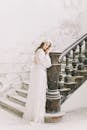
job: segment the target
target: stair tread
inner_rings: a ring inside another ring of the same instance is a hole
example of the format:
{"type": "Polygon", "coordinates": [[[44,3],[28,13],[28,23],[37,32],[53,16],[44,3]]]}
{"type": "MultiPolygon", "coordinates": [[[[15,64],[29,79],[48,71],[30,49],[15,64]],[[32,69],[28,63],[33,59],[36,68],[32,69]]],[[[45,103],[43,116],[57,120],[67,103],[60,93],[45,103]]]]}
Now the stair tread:
{"type": "Polygon", "coordinates": [[[4,97],[5,98],[1,98],[0,101],[0,106],[1,104],[2,103],[8,106],[21,112],[24,112],[24,108],[26,108],[18,104],[8,100],[8,99],[4,97]]]}
{"type": "Polygon", "coordinates": [[[17,89],[16,92],[21,92],[27,94],[29,92],[27,90],[23,89],[17,89]]]}
{"type": "Polygon", "coordinates": [[[85,76],[73,76],[71,77],[78,78],[83,78],[85,76]]]}
{"type": "Polygon", "coordinates": [[[60,92],[65,91],[70,91],[72,89],[68,88],[63,88],[58,90],[62,91],[60,92]]]}
{"type": "Polygon", "coordinates": [[[17,94],[21,96],[26,98],[28,94],[28,90],[23,89],[19,89],[15,91],[17,94]]]}
{"type": "Polygon", "coordinates": [[[75,81],[77,79],[83,79],[85,77],[83,76],[72,76],[72,82],[74,80],[75,81]]]}
{"type": "Polygon", "coordinates": [[[68,85],[77,84],[77,82],[64,82],[65,85],[68,85]]]}
{"type": "Polygon", "coordinates": [[[23,102],[26,102],[26,98],[23,97],[18,95],[19,94],[16,94],[12,95],[6,95],[10,97],[7,98],[11,97],[9,98],[13,98],[23,102]]]}
{"type": "Polygon", "coordinates": [[[76,70],[79,72],[83,72],[81,73],[87,72],[87,68],[86,70],[76,70]]]}
{"type": "Polygon", "coordinates": [[[30,85],[31,83],[28,81],[26,80],[22,82],[22,83],[30,85]]]}

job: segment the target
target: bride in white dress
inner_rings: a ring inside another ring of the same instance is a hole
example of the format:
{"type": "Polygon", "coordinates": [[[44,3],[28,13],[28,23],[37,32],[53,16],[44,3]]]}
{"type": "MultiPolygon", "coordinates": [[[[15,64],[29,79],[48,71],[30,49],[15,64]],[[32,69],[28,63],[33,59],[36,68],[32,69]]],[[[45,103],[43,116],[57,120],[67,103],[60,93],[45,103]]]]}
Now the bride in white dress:
{"type": "Polygon", "coordinates": [[[31,71],[30,82],[31,80],[31,85],[29,86],[29,90],[27,100],[26,107],[24,115],[24,119],[26,119],[29,123],[29,121],[40,122],[44,122],[45,111],[46,97],[47,80],[47,73],[46,69],[50,67],[51,65],[51,60],[49,56],[49,49],[51,45],[51,42],[42,42],[40,46],[36,49],[34,59],[34,63],[31,71]]]}

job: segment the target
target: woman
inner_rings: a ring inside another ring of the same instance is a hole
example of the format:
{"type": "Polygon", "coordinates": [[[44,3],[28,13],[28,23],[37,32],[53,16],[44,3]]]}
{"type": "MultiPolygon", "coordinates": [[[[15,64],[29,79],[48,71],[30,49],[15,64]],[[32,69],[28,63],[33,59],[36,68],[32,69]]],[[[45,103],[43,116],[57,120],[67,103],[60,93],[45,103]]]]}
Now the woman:
{"type": "Polygon", "coordinates": [[[36,49],[34,58],[34,62],[31,72],[30,80],[31,82],[30,88],[29,86],[28,100],[26,104],[26,110],[24,116],[25,119],[29,121],[40,122],[44,122],[45,110],[46,96],[47,80],[47,76],[46,69],[50,67],[51,65],[51,61],[49,55],[49,51],[51,46],[51,42],[42,42],[40,46],[36,49]]]}

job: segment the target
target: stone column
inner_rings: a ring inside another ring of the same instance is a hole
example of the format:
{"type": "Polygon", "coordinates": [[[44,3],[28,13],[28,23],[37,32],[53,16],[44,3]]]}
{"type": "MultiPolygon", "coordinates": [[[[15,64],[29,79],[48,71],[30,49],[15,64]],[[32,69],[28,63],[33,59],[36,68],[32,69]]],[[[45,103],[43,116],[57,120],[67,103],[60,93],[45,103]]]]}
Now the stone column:
{"type": "Polygon", "coordinates": [[[60,93],[58,89],[58,79],[61,66],[58,62],[58,59],[60,55],[60,53],[52,52],[54,53],[50,53],[51,60],[52,64],[52,68],[51,66],[47,71],[48,87],[46,95],[47,100],[46,101],[46,111],[45,122],[51,122],[49,123],[53,122],[57,122],[62,115],[61,110],[61,98],[60,93]]]}

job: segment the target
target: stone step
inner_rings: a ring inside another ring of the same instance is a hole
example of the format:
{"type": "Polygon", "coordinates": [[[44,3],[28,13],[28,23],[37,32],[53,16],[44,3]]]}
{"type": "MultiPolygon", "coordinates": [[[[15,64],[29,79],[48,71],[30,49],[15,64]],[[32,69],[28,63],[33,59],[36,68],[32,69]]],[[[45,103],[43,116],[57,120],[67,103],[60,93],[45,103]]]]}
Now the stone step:
{"type": "Polygon", "coordinates": [[[44,121],[46,122],[44,123],[55,123],[59,121],[60,121],[60,120],[65,114],[65,112],[61,112],[61,111],[57,113],[51,113],[53,114],[49,113],[46,113],[44,121]]]}
{"type": "Polygon", "coordinates": [[[16,91],[16,92],[18,95],[23,97],[26,98],[28,94],[28,91],[27,90],[19,89],[17,90],[16,91]]]}
{"type": "Polygon", "coordinates": [[[30,85],[30,82],[26,81],[25,80],[22,84],[21,89],[28,90],[30,85]]]}
{"type": "MultiPolygon", "coordinates": [[[[68,95],[69,91],[70,93],[71,88],[67,88],[69,87],[60,89],[59,88],[60,94],[65,96],[68,95]]],[[[62,98],[62,97],[61,96],[61,98],[62,98]]]]}
{"type": "Polygon", "coordinates": [[[6,109],[6,110],[11,112],[17,115],[18,116],[22,117],[24,112],[24,107],[18,104],[14,103],[10,101],[5,97],[4,98],[0,98],[0,107],[4,108],[2,109],[6,109]]]}
{"type": "Polygon", "coordinates": [[[87,76],[87,69],[83,69],[85,70],[77,70],[78,74],[81,76],[87,76]]]}
{"type": "Polygon", "coordinates": [[[83,73],[87,73],[87,69],[83,69],[85,70],[76,70],[79,72],[83,73]]]}
{"type": "Polygon", "coordinates": [[[78,83],[76,82],[64,82],[64,85],[76,85],[78,83]]]}
{"type": "Polygon", "coordinates": [[[81,80],[85,77],[83,76],[72,76],[72,80],[74,83],[77,79],[81,80]]]}
{"type": "Polygon", "coordinates": [[[64,92],[69,91],[72,89],[70,88],[63,88],[59,89],[60,92],[64,92]]]}
{"type": "Polygon", "coordinates": [[[73,89],[76,88],[77,84],[77,82],[64,82],[64,86],[65,88],[69,88],[73,89]]]}
{"type": "Polygon", "coordinates": [[[25,106],[26,102],[26,98],[23,97],[18,95],[19,94],[16,94],[12,95],[7,95],[7,97],[10,101],[14,102],[23,106],[25,106]]]}

